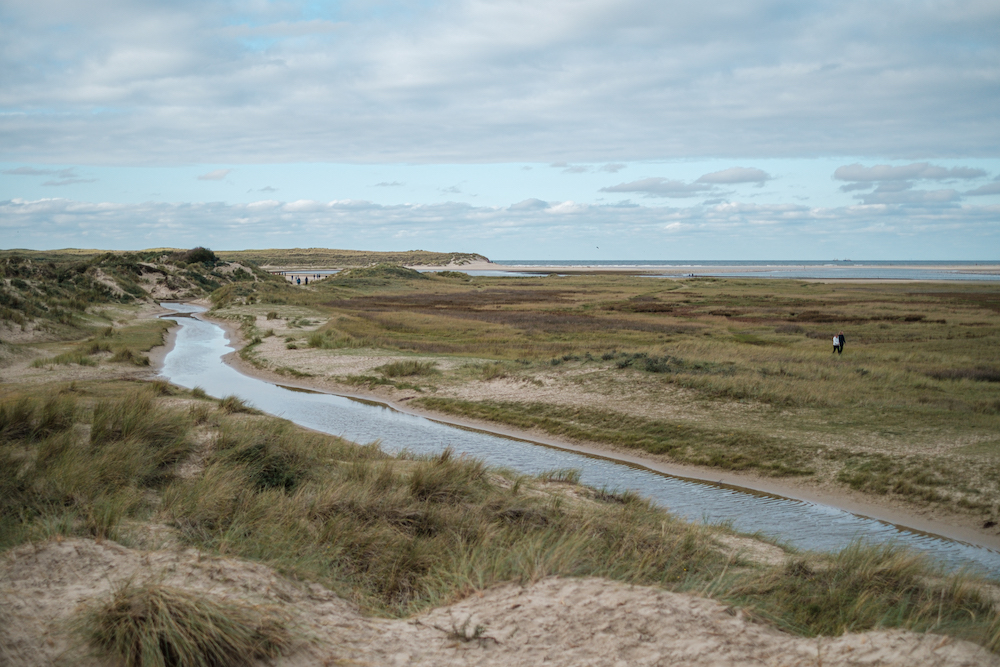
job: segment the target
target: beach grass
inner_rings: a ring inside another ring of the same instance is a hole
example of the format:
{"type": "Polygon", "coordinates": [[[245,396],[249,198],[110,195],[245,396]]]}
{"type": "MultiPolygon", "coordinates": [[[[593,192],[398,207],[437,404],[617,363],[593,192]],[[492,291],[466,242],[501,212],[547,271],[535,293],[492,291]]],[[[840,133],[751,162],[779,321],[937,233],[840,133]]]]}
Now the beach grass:
{"type": "MultiPolygon", "coordinates": [[[[68,387],[42,387],[1,399],[0,543],[5,548],[63,533],[127,541],[137,521],[153,521],[171,526],[182,543],[207,552],[259,561],[297,579],[322,583],[375,615],[406,616],[506,581],[530,582],[549,575],[594,576],[710,596],[743,609],[760,620],[806,636],[881,628],[932,630],[998,649],[997,616],[984,582],[967,573],[950,574],[904,549],[856,544],[832,555],[792,554],[784,565],[763,564],[722,545],[729,528],[686,523],[632,493],[615,494],[582,486],[574,470],[553,471],[534,478],[494,468],[447,450],[430,456],[389,455],[376,443],[363,446],[301,429],[274,417],[228,411],[182,390],[163,391],[125,382],[90,382],[68,387]],[[178,467],[192,461],[196,431],[201,434],[197,465],[181,476],[178,467]]],[[[87,613],[86,633],[94,647],[127,662],[144,651],[163,623],[177,624],[162,655],[189,650],[205,657],[209,633],[224,633],[210,641],[233,642],[233,656],[254,644],[278,651],[286,637],[280,627],[203,597],[152,585],[122,587],[87,613]],[[269,628],[268,641],[247,640],[263,623],[269,628]]],[[[130,664],[156,664],[156,656],[130,664]]]]}

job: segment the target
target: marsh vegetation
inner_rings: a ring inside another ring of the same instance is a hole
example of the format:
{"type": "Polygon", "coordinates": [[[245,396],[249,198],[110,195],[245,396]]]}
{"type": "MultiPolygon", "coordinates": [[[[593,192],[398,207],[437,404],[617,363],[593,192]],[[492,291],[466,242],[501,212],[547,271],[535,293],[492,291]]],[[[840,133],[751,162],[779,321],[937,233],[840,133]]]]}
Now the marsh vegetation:
{"type": "Polygon", "coordinates": [[[1000,343],[1000,287],[985,284],[849,283],[690,278],[674,280],[599,275],[537,278],[488,278],[419,274],[395,267],[377,267],[328,279],[308,289],[258,289],[259,306],[231,300],[218,300],[217,317],[247,317],[248,338],[265,311],[291,318],[310,317],[321,324],[297,335],[289,326],[285,345],[255,346],[249,360],[262,368],[277,367],[341,384],[365,384],[376,391],[417,392],[412,404],[437,412],[541,431],[575,440],[635,449],[678,462],[811,480],[915,506],[932,506],[995,524],[1000,516],[1000,370],[995,351],[1000,343]],[[403,382],[374,368],[403,364],[439,364],[432,381],[415,375],[403,382]],[[385,360],[362,372],[336,373],[334,360],[374,354],[385,360]],[[844,354],[832,355],[830,338],[841,329],[848,335],[844,354]]]}

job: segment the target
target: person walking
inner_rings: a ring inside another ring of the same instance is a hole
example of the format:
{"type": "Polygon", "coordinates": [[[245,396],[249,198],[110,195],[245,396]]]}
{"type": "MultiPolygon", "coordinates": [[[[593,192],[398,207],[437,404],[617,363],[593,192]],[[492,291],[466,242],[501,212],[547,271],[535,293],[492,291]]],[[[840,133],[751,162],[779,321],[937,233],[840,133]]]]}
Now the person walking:
{"type": "Polygon", "coordinates": [[[838,353],[839,351],[840,340],[839,339],[839,334],[832,336],[833,349],[832,347],[832,353],[838,353]]]}
{"type": "Polygon", "coordinates": [[[838,354],[842,354],[846,340],[842,330],[837,336],[838,342],[838,354]]]}

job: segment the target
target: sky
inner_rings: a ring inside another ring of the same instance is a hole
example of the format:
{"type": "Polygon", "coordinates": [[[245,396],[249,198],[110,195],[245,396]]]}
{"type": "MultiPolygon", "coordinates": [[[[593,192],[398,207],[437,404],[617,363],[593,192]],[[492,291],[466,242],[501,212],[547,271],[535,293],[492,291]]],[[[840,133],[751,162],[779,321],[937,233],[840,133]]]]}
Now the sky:
{"type": "Polygon", "coordinates": [[[1000,4],[994,0],[853,1],[717,0],[711,3],[636,0],[162,1],[2,0],[0,9],[0,247],[129,249],[204,246],[216,249],[316,247],[477,252],[494,259],[1000,260],[1000,4]]]}

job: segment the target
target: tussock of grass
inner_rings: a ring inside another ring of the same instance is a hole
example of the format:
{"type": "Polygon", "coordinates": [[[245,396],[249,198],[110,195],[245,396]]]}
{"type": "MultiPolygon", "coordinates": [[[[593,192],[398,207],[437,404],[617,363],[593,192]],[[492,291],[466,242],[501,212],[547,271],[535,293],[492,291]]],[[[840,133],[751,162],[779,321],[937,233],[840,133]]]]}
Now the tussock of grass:
{"type": "Polygon", "coordinates": [[[0,440],[0,549],[30,538],[42,538],[55,532],[113,538],[122,519],[143,514],[150,506],[145,491],[159,488],[172,477],[174,468],[192,451],[187,436],[191,424],[185,415],[164,409],[156,404],[155,392],[145,389],[125,391],[122,395],[98,401],[92,413],[89,436],[76,426],[76,420],[90,416],[76,406],[74,398],[53,393],[43,398],[15,398],[4,403],[1,409],[3,436],[0,440]]]}
{"type": "Polygon", "coordinates": [[[537,476],[540,481],[561,482],[575,484],[579,484],[582,472],[578,469],[568,468],[558,469],[542,472],[537,476]]]}
{"type": "Polygon", "coordinates": [[[130,363],[139,366],[147,366],[151,363],[148,357],[129,348],[120,348],[111,358],[111,362],[117,362],[130,363]]]}
{"type": "Polygon", "coordinates": [[[220,400],[219,405],[220,409],[229,414],[236,414],[240,413],[247,414],[261,414],[260,411],[253,407],[243,400],[234,395],[229,395],[220,400]]]}
{"type": "Polygon", "coordinates": [[[116,589],[109,600],[91,607],[77,622],[77,631],[98,655],[130,667],[169,667],[183,665],[197,667],[222,667],[246,665],[255,660],[276,657],[290,644],[291,638],[286,619],[272,610],[229,601],[216,600],[209,596],[161,585],[150,584],[139,586],[127,584],[116,589]]]}
{"type": "Polygon", "coordinates": [[[382,365],[374,369],[387,378],[398,377],[423,376],[439,375],[440,371],[437,367],[437,362],[423,362],[415,360],[401,360],[382,365]]]}
{"type": "Polygon", "coordinates": [[[777,623],[788,630],[809,636],[822,635],[832,636],[881,627],[897,627],[920,631],[936,631],[967,638],[974,633],[994,651],[1000,648],[996,637],[991,637],[991,624],[996,622],[992,603],[971,578],[961,575],[943,579],[928,579],[928,572],[932,570],[924,557],[891,545],[877,546],[856,543],[818,562],[801,559],[790,560],[784,567],[762,573],[736,585],[726,593],[726,597],[749,605],[757,616],[777,623]]]}
{"type": "Polygon", "coordinates": [[[95,366],[99,363],[94,359],[86,351],[69,351],[49,358],[37,359],[32,362],[32,367],[39,368],[54,365],[66,365],[75,364],[83,366],[95,366]]]}
{"type": "Polygon", "coordinates": [[[76,402],[72,397],[60,394],[51,394],[43,399],[26,396],[15,397],[0,403],[0,440],[12,441],[21,439],[34,440],[67,430],[73,426],[78,410],[76,402]]]}

